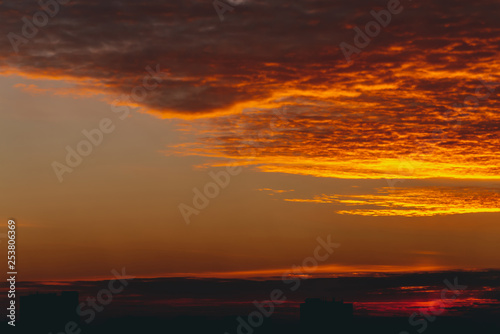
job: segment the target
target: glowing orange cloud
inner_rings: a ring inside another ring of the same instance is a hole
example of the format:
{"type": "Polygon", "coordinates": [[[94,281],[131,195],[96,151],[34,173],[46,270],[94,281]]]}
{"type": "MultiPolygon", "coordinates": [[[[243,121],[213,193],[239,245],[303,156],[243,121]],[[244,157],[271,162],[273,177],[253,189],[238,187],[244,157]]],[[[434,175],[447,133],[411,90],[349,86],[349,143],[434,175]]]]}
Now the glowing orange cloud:
{"type": "Polygon", "coordinates": [[[325,203],[330,204],[334,203],[349,206],[366,206],[375,208],[369,208],[345,210],[338,210],[337,213],[341,214],[371,216],[402,216],[411,217],[491,212],[500,212],[500,192],[496,189],[471,188],[455,187],[431,187],[409,188],[396,188],[392,189],[388,187],[377,190],[379,191],[375,194],[359,195],[323,195],[317,196],[312,199],[286,199],[284,201],[299,202],[325,203]]]}

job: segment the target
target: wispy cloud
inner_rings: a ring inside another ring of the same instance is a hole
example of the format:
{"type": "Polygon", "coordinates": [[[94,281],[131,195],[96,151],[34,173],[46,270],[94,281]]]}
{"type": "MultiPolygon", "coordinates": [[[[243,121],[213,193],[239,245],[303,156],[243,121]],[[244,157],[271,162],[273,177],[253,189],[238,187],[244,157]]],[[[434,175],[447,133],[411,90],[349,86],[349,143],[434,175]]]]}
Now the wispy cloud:
{"type": "MultiPolygon", "coordinates": [[[[221,24],[210,2],[197,0],[103,2],[90,0],[68,2],[28,43],[19,46],[19,52],[15,53],[7,37],[0,40],[0,65],[3,75],[19,74],[26,77],[65,80],[75,85],[75,92],[98,88],[105,95],[128,94],[142,77],[143,67],[149,64],[160,64],[166,80],[155,94],[142,103],[143,109],[162,117],[178,117],[189,118],[241,113],[246,108],[272,108],[293,104],[298,110],[323,108],[325,114],[362,113],[369,109],[376,114],[365,122],[377,121],[376,113],[384,106],[385,116],[398,117],[407,112],[418,118],[423,111],[409,108],[410,103],[430,103],[436,107],[425,114],[440,112],[443,105],[453,102],[471,86],[474,79],[498,75],[499,29],[497,4],[494,0],[437,2],[428,0],[405,4],[406,8],[363,52],[352,65],[347,65],[338,47],[339,43],[354,38],[353,26],[365,24],[375,6],[371,0],[348,3],[343,1],[303,0],[291,4],[287,1],[249,1],[244,3],[221,24]]],[[[6,36],[10,33],[22,35],[23,17],[29,17],[41,9],[37,3],[3,1],[2,5],[0,34],[6,36]]]]}
{"type": "Polygon", "coordinates": [[[267,188],[262,188],[260,189],[256,189],[259,191],[266,192],[270,195],[279,194],[290,192],[291,192],[295,191],[293,189],[289,190],[283,190],[267,188]]]}
{"type": "MultiPolygon", "coordinates": [[[[6,37],[0,40],[0,75],[21,75],[28,80],[17,87],[30,94],[51,93],[101,98],[111,103],[117,96],[130,94],[132,89],[142,82],[144,66],[158,64],[164,79],[160,87],[134,106],[162,118],[178,117],[191,120],[180,126],[197,132],[199,136],[195,142],[168,148],[170,153],[200,155],[237,161],[264,171],[339,178],[419,178],[500,179],[500,138],[500,99],[494,86],[480,87],[482,80],[499,82],[500,27],[497,2],[493,0],[467,1],[421,1],[404,4],[407,8],[349,65],[337,45],[354,37],[353,26],[365,24],[375,6],[371,0],[349,3],[342,1],[254,1],[244,2],[221,25],[211,3],[200,0],[104,2],[91,0],[69,2],[37,35],[15,53],[6,37]],[[469,95],[478,93],[489,98],[479,101],[475,110],[457,107],[469,95]],[[61,81],[68,83],[63,87],[46,89],[30,83],[30,79],[61,81]],[[401,173],[402,161],[409,161],[411,173],[401,173]],[[276,112],[284,110],[284,116],[276,118],[276,112]]],[[[22,18],[40,10],[38,5],[4,1],[2,5],[0,34],[22,33],[22,18]]]]}
{"type": "Polygon", "coordinates": [[[500,212],[500,189],[471,188],[459,187],[417,187],[415,188],[379,188],[376,194],[356,195],[324,195],[316,196],[312,199],[285,199],[285,201],[297,202],[331,204],[342,204],[346,206],[359,206],[364,208],[345,210],[336,210],[340,214],[370,216],[400,216],[413,217],[493,212],[500,212]]]}

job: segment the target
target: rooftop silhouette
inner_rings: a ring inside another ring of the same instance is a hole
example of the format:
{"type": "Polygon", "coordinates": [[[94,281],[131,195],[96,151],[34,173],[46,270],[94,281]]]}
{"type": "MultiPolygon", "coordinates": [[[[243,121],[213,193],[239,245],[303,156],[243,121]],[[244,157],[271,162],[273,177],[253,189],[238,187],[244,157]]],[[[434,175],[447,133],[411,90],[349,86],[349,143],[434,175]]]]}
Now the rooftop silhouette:
{"type": "Polygon", "coordinates": [[[55,293],[46,293],[42,294],[38,293],[20,297],[20,325],[24,330],[31,329],[36,329],[36,333],[41,332],[48,333],[52,331],[55,333],[63,332],[67,323],[72,322],[79,324],[79,317],[76,311],[79,303],[79,296],[78,292],[70,291],[64,291],[59,295],[55,293]]]}
{"type": "Polygon", "coordinates": [[[315,333],[332,333],[332,328],[342,329],[348,326],[352,322],[354,310],[352,303],[344,303],[343,300],[337,301],[334,298],[330,301],[317,298],[308,298],[300,306],[300,317],[301,327],[315,333]]]}

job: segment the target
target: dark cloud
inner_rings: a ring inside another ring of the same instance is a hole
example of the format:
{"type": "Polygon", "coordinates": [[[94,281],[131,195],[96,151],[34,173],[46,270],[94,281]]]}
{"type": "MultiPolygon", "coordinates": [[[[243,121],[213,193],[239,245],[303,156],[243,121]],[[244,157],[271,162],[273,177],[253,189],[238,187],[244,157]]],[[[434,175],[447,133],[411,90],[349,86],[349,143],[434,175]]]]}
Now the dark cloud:
{"type": "MultiPolygon", "coordinates": [[[[500,101],[497,88],[500,83],[498,55],[500,38],[499,7],[494,0],[466,1],[401,1],[404,11],[393,16],[390,23],[348,62],[338,46],[342,42],[354,44],[354,26],[362,27],[373,18],[369,11],[387,8],[387,1],[360,1],[349,3],[342,1],[245,1],[226,14],[222,23],[210,1],[121,1],[103,2],[91,0],[69,2],[16,53],[12,49],[7,36],[11,32],[21,34],[22,17],[31,17],[39,8],[35,2],[2,1],[1,21],[0,65],[4,75],[19,74],[33,78],[66,80],[74,84],[74,89],[64,88],[66,93],[86,95],[104,94],[109,101],[142,85],[146,66],[159,66],[164,76],[160,86],[148,92],[146,99],[132,104],[162,117],[185,117],[213,116],[204,124],[195,124],[202,135],[193,152],[180,152],[249,160],[248,151],[253,151],[260,158],[255,160],[262,170],[322,176],[361,178],[400,177],[401,158],[417,161],[418,171],[412,177],[455,177],[498,178],[498,132],[500,101]],[[481,80],[493,83],[488,97],[480,101],[476,110],[461,108],[466,98],[475,95],[481,80]],[[287,115],[276,120],[276,113],[284,109],[287,115]]],[[[29,92],[40,92],[36,85],[21,87],[29,92]]]]}
{"type": "MultiPolygon", "coordinates": [[[[226,14],[224,22],[220,21],[211,1],[99,1],[69,1],[26,45],[20,45],[17,55],[12,49],[6,34],[12,32],[21,34],[22,17],[30,18],[40,7],[33,1],[2,1],[1,58],[4,70],[33,76],[64,77],[83,88],[98,83],[103,93],[130,93],[130,89],[140,83],[145,66],[158,64],[168,76],[159,89],[152,92],[142,104],[147,109],[166,114],[176,113],[185,116],[218,112],[239,113],[243,107],[231,109],[235,104],[244,103],[256,106],[286,88],[314,89],[323,90],[334,87],[350,90],[364,78],[373,85],[372,75],[378,77],[377,83],[391,83],[399,80],[402,68],[413,71],[420,67],[430,71],[441,68],[492,74],[490,65],[498,60],[498,7],[495,1],[483,0],[474,3],[463,1],[442,2],[422,1],[414,2],[402,1],[404,12],[393,16],[391,23],[362,52],[351,66],[347,66],[339,47],[340,42],[353,43],[355,25],[362,27],[371,19],[370,10],[386,8],[387,1],[358,1],[352,4],[341,1],[247,1],[226,14]]],[[[420,93],[435,89],[449,92],[449,86],[440,80],[420,93]]],[[[421,79],[408,72],[408,84],[422,85],[421,79]]]]}
{"type": "MultiPolygon", "coordinates": [[[[334,297],[357,303],[358,311],[370,306],[372,311],[384,312],[384,302],[407,303],[418,301],[426,301],[439,300],[441,291],[447,287],[445,280],[453,284],[457,281],[459,285],[466,286],[457,303],[448,307],[456,309],[454,315],[462,315],[471,312],[493,310],[498,309],[499,303],[498,297],[500,272],[492,270],[474,272],[466,271],[402,274],[373,274],[369,276],[322,278],[312,278],[300,281],[300,288],[294,291],[290,289],[292,283],[284,283],[281,278],[261,280],[229,279],[210,279],[178,278],[133,279],[123,292],[114,296],[113,303],[106,307],[105,317],[116,314],[121,316],[132,315],[148,315],[211,314],[220,316],[226,314],[245,314],[254,309],[253,300],[261,301],[269,299],[270,292],[274,289],[282,290],[287,299],[287,303],[278,306],[277,315],[292,311],[296,315],[298,304],[310,297],[330,298],[334,297]],[[155,310],[147,306],[155,305],[155,310]],[[475,301],[471,306],[470,301],[475,301]]],[[[79,291],[82,302],[88,297],[95,297],[100,290],[107,287],[108,281],[79,281],[75,282],[47,282],[19,282],[18,287],[22,295],[37,292],[79,291]]],[[[5,288],[5,282],[0,286],[5,288]]]]}

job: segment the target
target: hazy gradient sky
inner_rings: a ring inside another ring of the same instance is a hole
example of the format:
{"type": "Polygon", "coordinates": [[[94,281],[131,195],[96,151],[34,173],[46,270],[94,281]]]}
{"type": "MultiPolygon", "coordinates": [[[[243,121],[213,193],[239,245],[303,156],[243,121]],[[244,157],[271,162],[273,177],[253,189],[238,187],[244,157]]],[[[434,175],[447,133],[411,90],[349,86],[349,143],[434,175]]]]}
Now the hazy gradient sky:
{"type": "MultiPolygon", "coordinates": [[[[5,222],[13,216],[18,222],[19,277],[24,280],[47,280],[106,277],[111,269],[124,267],[135,276],[193,275],[212,276],[246,276],[281,273],[314,253],[318,237],[330,236],[342,246],[322,265],[321,272],[403,271],[498,268],[500,201],[499,137],[500,123],[499,5],[497,1],[401,1],[402,11],[347,63],[338,45],[343,42],[354,45],[355,28],[374,20],[369,11],[387,9],[387,1],[251,1],[236,5],[222,23],[210,1],[70,1],[16,53],[7,38],[0,39],[0,121],[1,183],[0,211],[5,222]],[[67,144],[74,149],[84,137],[81,131],[95,129],[103,118],[110,118],[116,128],[60,183],[51,163],[65,161],[67,144]],[[211,179],[209,173],[224,170],[226,165],[237,162],[244,169],[187,225],[178,208],[181,203],[192,206],[193,188],[202,189],[211,179]],[[141,101],[127,103],[136,108],[123,120],[112,103],[143,83],[146,66],[159,66],[163,81],[141,101]],[[474,109],[472,96],[480,97],[474,109]]],[[[39,9],[35,2],[1,1],[0,35],[21,34],[23,16],[30,17],[39,9]]]]}

